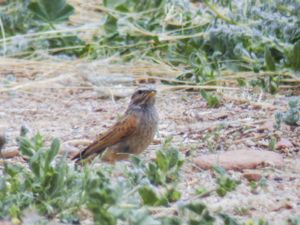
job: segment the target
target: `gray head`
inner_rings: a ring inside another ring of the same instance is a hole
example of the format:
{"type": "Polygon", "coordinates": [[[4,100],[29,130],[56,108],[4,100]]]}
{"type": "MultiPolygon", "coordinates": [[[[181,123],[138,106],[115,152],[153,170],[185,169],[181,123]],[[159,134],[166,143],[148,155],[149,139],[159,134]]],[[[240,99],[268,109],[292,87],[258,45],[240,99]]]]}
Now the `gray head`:
{"type": "Polygon", "coordinates": [[[147,107],[152,106],[155,104],[155,100],[156,92],[157,92],[154,88],[146,87],[141,87],[143,88],[138,88],[133,94],[131,98],[130,105],[134,105],[142,107],[147,107]]]}

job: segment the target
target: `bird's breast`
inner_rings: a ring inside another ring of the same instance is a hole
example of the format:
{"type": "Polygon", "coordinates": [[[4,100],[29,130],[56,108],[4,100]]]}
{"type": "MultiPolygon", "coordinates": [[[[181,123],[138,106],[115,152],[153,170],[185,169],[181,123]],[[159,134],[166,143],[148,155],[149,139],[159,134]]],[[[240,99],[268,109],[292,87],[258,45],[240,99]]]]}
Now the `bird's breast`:
{"type": "Polygon", "coordinates": [[[156,132],[157,131],[158,121],[159,120],[158,115],[154,107],[150,109],[140,113],[139,118],[140,116],[140,121],[136,131],[127,141],[132,154],[133,153],[138,154],[145,150],[151,143],[152,142],[156,132]]]}

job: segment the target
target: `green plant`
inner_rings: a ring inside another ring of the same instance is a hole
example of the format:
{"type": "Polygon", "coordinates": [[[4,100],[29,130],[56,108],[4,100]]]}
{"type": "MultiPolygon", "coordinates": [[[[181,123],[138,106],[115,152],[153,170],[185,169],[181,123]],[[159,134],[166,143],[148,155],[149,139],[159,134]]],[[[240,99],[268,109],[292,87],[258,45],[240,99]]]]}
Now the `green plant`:
{"type": "Polygon", "coordinates": [[[272,94],[275,94],[278,90],[280,82],[280,76],[267,76],[263,78],[259,78],[255,80],[251,80],[250,83],[253,87],[258,86],[262,88],[265,92],[268,92],[272,94]]]}
{"type": "Polygon", "coordinates": [[[271,136],[269,140],[268,147],[270,150],[274,151],[276,149],[276,145],[277,141],[276,137],[272,136],[271,136]]]}
{"type": "Polygon", "coordinates": [[[17,139],[19,146],[20,152],[23,156],[28,157],[29,168],[17,165],[6,164],[4,171],[5,176],[1,181],[1,213],[0,218],[9,214],[13,218],[20,217],[23,209],[33,204],[39,211],[41,213],[49,216],[59,214],[64,212],[65,208],[75,206],[79,203],[79,199],[73,199],[74,195],[80,190],[76,188],[76,174],[71,170],[66,161],[66,157],[62,157],[59,161],[55,161],[55,158],[59,150],[60,146],[58,139],[53,140],[50,148],[44,146],[44,141],[41,135],[39,133],[30,139],[26,136],[21,136],[17,139]]]}
{"type": "Polygon", "coordinates": [[[189,203],[185,205],[182,206],[182,210],[184,210],[184,212],[187,212],[187,210],[191,212],[192,212],[192,216],[188,217],[188,224],[191,225],[202,224],[213,225],[216,219],[215,218],[209,211],[206,206],[206,205],[201,202],[195,202],[193,203],[189,203]]]}
{"type": "Polygon", "coordinates": [[[218,175],[217,178],[217,186],[218,184],[216,191],[219,196],[223,197],[229,192],[234,191],[240,182],[234,179],[230,178],[224,169],[220,167],[216,166],[214,166],[213,169],[216,173],[218,175]]]}
{"type": "Polygon", "coordinates": [[[244,215],[248,215],[251,213],[249,211],[251,210],[249,208],[245,206],[240,206],[242,207],[236,207],[235,210],[234,208],[235,214],[243,216],[243,215],[246,216],[244,215]]]}
{"type": "MultiPolygon", "coordinates": [[[[220,1],[204,1],[201,8],[195,7],[192,2],[188,2],[172,0],[158,0],[150,2],[141,2],[134,0],[127,0],[119,2],[104,1],[103,5],[105,9],[106,19],[103,27],[105,34],[101,37],[95,37],[99,46],[94,48],[95,53],[91,53],[92,57],[106,57],[112,55],[119,55],[124,61],[142,58],[155,61],[163,61],[170,65],[184,68],[183,72],[177,78],[181,80],[191,80],[199,84],[212,85],[218,84],[219,77],[222,81],[222,75],[230,71],[233,72],[253,71],[253,74],[263,71],[270,72],[254,80],[252,84],[262,87],[266,92],[275,93],[283,82],[280,74],[287,74],[287,69],[292,68],[298,72],[299,40],[300,36],[298,14],[299,3],[294,0],[288,1],[293,7],[284,7],[286,0],[262,2],[258,5],[253,1],[234,4],[239,1],[230,1],[230,4],[224,4],[220,1]]],[[[212,97],[210,101],[214,107],[219,104],[216,98],[212,97]]]]}
{"type": "Polygon", "coordinates": [[[7,0],[5,5],[0,5],[0,18],[4,27],[4,29],[6,36],[10,36],[15,34],[16,33],[24,33],[30,28],[34,27],[35,25],[33,21],[31,20],[32,16],[28,11],[27,9],[29,2],[28,0],[7,0]]]}
{"type": "Polygon", "coordinates": [[[288,125],[293,126],[297,126],[297,124],[300,119],[300,111],[298,105],[298,99],[293,99],[289,101],[288,104],[289,107],[287,112],[276,112],[275,117],[275,128],[279,129],[281,125],[282,122],[286,123],[288,125]]]}
{"type": "Polygon", "coordinates": [[[55,0],[50,2],[46,0],[21,1],[17,0],[11,0],[6,2],[3,7],[3,13],[0,13],[0,19],[2,19],[6,36],[10,36],[10,40],[6,42],[5,38],[1,41],[5,44],[1,45],[4,54],[18,54],[23,52],[26,54],[31,53],[42,48],[44,50],[48,49],[50,54],[65,54],[71,56],[81,56],[85,50],[85,42],[76,35],[69,32],[53,32],[51,33],[45,31],[52,30],[57,30],[56,25],[67,21],[74,12],[74,8],[65,1],[67,0],[55,0]],[[36,34],[32,37],[29,34],[28,37],[19,34],[25,34],[30,31],[32,34],[33,30],[36,34]]]}
{"type": "Polygon", "coordinates": [[[163,144],[162,149],[157,151],[155,161],[147,163],[142,162],[139,158],[133,156],[132,161],[136,167],[141,168],[144,173],[151,183],[155,185],[164,185],[169,183],[176,182],[179,178],[179,171],[182,166],[184,162],[184,159],[182,154],[178,152],[178,150],[171,146],[171,139],[166,139],[163,144]]]}
{"type": "Polygon", "coordinates": [[[208,94],[206,91],[202,90],[200,92],[202,97],[204,98],[207,103],[208,107],[215,108],[219,107],[221,103],[220,102],[219,98],[216,96],[212,94],[208,94]]]}
{"type": "Polygon", "coordinates": [[[300,71],[300,40],[299,40],[294,44],[293,48],[290,53],[289,58],[290,63],[292,68],[297,71],[300,71]]]}
{"type": "Polygon", "coordinates": [[[50,2],[46,0],[38,0],[34,1],[31,1],[29,5],[28,4],[28,8],[33,14],[35,19],[49,24],[52,28],[54,24],[58,23],[63,22],[69,19],[69,16],[73,14],[74,10],[74,8],[70,5],[66,3],[66,0],[53,0],[50,2]]]}
{"type": "Polygon", "coordinates": [[[261,178],[259,181],[255,182],[257,181],[253,181],[249,182],[249,186],[250,186],[252,192],[253,192],[257,191],[258,187],[263,188],[267,186],[267,182],[266,178],[262,177],[264,178],[261,178]]]}
{"type": "MultiPolygon", "coordinates": [[[[43,137],[38,133],[31,138],[28,137],[28,130],[23,127],[18,142],[21,154],[28,159],[28,166],[24,165],[12,164],[6,161],[3,174],[0,178],[0,218],[11,218],[15,223],[20,223],[24,209],[29,208],[36,209],[42,216],[44,222],[56,216],[63,222],[74,223],[80,221],[77,213],[87,209],[93,214],[94,224],[114,225],[118,224],[149,225],[212,224],[219,220],[226,225],[234,225],[238,224],[235,219],[228,215],[220,212],[216,213],[209,210],[204,203],[196,201],[187,201],[181,202],[181,194],[176,185],[180,178],[179,171],[183,163],[183,159],[179,152],[171,146],[171,139],[167,139],[157,154],[157,158],[152,162],[145,162],[137,157],[132,158],[133,163],[129,166],[120,164],[121,167],[105,164],[101,164],[96,166],[92,164],[75,170],[68,162],[64,156],[58,156],[60,146],[58,139],[54,139],[49,146],[45,145],[43,137]],[[171,209],[172,213],[157,216],[152,214],[152,210],[158,212],[171,209]],[[151,167],[156,170],[150,172],[151,167]]],[[[222,193],[234,190],[233,181],[229,181],[228,175],[220,168],[214,168],[218,175],[217,179],[218,187],[222,187],[222,193]]]]}
{"type": "Polygon", "coordinates": [[[96,173],[88,173],[89,177],[85,189],[87,200],[87,208],[90,209],[94,216],[94,222],[97,224],[109,225],[116,224],[117,217],[116,219],[111,212],[109,212],[109,208],[117,202],[118,196],[117,190],[113,188],[113,187],[109,179],[105,174],[98,170],[96,173]]]}

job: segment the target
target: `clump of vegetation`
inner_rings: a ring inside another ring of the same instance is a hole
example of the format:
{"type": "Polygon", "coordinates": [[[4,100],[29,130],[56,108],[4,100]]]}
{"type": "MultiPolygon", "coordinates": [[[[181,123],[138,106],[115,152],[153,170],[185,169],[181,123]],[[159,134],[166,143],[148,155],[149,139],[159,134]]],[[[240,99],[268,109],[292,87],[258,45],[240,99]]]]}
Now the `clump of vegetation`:
{"type": "Polygon", "coordinates": [[[223,197],[229,192],[234,191],[240,182],[240,181],[233,179],[229,176],[223,168],[215,166],[213,168],[217,175],[217,186],[218,184],[216,191],[219,196],[223,197]]]}
{"type": "MultiPolygon", "coordinates": [[[[9,55],[25,56],[41,49],[47,49],[49,54],[61,54],[76,57],[86,57],[91,59],[117,56],[124,61],[143,59],[154,62],[161,62],[174,67],[179,67],[182,72],[177,78],[181,80],[190,80],[197,84],[210,85],[221,85],[228,80],[227,75],[233,76],[239,84],[245,85],[248,79],[253,86],[261,86],[266,92],[274,93],[279,89],[281,84],[289,82],[289,78],[293,79],[300,70],[300,36],[298,12],[300,7],[298,1],[292,0],[265,1],[263,2],[230,0],[226,2],[207,0],[200,3],[189,1],[168,0],[142,1],[131,0],[117,1],[104,1],[100,7],[104,17],[100,26],[102,30],[101,36],[95,35],[92,40],[84,41],[78,37],[76,31],[68,31],[69,25],[65,23],[74,12],[74,8],[64,0],[49,1],[45,0],[26,1],[14,0],[8,0],[1,8],[0,17],[4,27],[4,33],[8,39],[3,38],[0,46],[2,53],[9,55]],[[244,72],[252,72],[251,78],[244,72]],[[45,32],[50,30],[56,32],[45,32]],[[25,34],[29,34],[28,39],[25,34]]],[[[214,108],[220,103],[211,96],[208,101],[214,108]]],[[[298,84],[292,81],[291,85],[298,84]]]]}
{"type": "Polygon", "coordinates": [[[279,129],[281,125],[282,121],[283,122],[288,125],[293,126],[297,126],[300,119],[300,109],[298,105],[298,99],[293,99],[288,102],[288,105],[289,107],[287,112],[277,112],[275,115],[275,128],[279,129]]]}
{"type": "Polygon", "coordinates": [[[106,55],[113,55],[117,54],[128,60],[138,57],[161,60],[174,66],[183,65],[186,71],[178,79],[189,79],[201,84],[215,84],[219,77],[227,71],[254,71],[252,72],[266,71],[271,72],[263,78],[253,80],[252,84],[261,86],[265,90],[272,93],[276,92],[281,81],[279,74],[272,71],[282,71],[286,72],[292,70],[299,71],[298,64],[299,53],[298,48],[300,35],[297,9],[300,4],[296,1],[290,1],[291,8],[283,7],[285,0],[260,3],[254,1],[240,2],[232,0],[224,2],[214,1],[205,1],[201,3],[201,8],[194,3],[179,1],[169,1],[159,0],[144,4],[131,0],[119,2],[104,1],[106,20],[103,26],[107,36],[99,38],[99,46],[106,55]]]}
{"type": "Polygon", "coordinates": [[[74,196],[81,189],[77,189],[75,174],[69,166],[65,157],[63,157],[56,162],[55,159],[60,147],[58,139],[54,139],[50,147],[45,147],[43,138],[40,134],[36,134],[33,138],[30,139],[25,136],[18,137],[19,148],[22,155],[28,158],[28,168],[25,166],[9,164],[5,164],[4,175],[0,181],[1,192],[0,197],[1,201],[0,206],[1,210],[0,217],[4,217],[9,216],[13,218],[18,218],[22,215],[22,210],[34,204],[39,211],[39,212],[49,216],[63,213],[66,208],[70,208],[79,203],[74,200],[74,196]]]}
{"type": "Polygon", "coordinates": [[[41,49],[48,50],[54,54],[61,53],[72,56],[79,56],[81,52],[81,49],[73,48],[71,47],[86,44],[82,40],[75,35],[70,33],[60,33],[59,31],[51,33],[45,31],[56,31],[58,25],[67,21],[74,12],[74,8],[64,0],[55,0],[50,2],[46,0],[27,1],[9,0],[2,6],[0,6],[0,18],[3,24],[3,29],[2,33],[5,35],[2,40],[2,50],[0,47],[0,51],[5,55],[21,55],[25,56],[33,52],[41,49]]]}
{"type": "Polygon", "coordinates": [[[203,90],[201,90],[200,93],[203,98],[204,98],[207,103],[207,106],[212,108],[216,108],[220,106],[221,103],[220,102],[219,98],[216,96],[212,94],[210,94],[203,90]]]}
{"type": "MultiPolygon", "coordinates": [[[[45,145],[44,138],[38,133],[30,139],[25,132],[17,139],[21,155],[28,160],[28,166],[6,162],[3,175],[0,179],[0,218],[10,218],[18,224],[22,219],[23,211],[29,207],[36,210],[47,219],[56,217],[63,221],[75,222],[80,220],[79,214],[81,210],[89,210],[94,217],[94,224],[116,225],[120,222],[127,224],[200,224],[214,224],[215,220],[221,221],[225,224],[241,224],[227,214],[210,211],[204,203],[199,201],[182,201],[177,185],[180,179],[180,169],[183,164],[183,156],[172,146],[169,138],[157,153],[155,161],[145,162],[136,156],[132,158],[132,165],[119,168],[111,165],[103,164],[96,167],[92,164],[76,170],[68,161],[65,156],[58,156],[60,145],[58,139],[54,139],[49,147],[45,145]],[[152,210],[157,212],[167,210],[173,213],[155,215],[152,210]],[[118,172],[118,177],[112,174],[118,172]]],[[[223,169],[216,167],[217,179],[217,193],[222,197],[228,192],[234,190],[238,182],[230,178],[223,169]]]]}

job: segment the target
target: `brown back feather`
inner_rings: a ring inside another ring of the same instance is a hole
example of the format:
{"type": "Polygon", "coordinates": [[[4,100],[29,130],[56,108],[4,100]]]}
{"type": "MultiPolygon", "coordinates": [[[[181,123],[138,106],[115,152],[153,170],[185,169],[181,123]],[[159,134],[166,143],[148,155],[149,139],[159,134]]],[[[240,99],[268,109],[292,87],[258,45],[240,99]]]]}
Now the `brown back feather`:
{"type": "Polygon", "coordinates": [[[134,133],[139,122],[137,117],[133,115],[125,115],[125,117],[123,118],[104,133],[97,138],[97,140],[80,152],[73,157],[72,160],[76,160],[79,161],[88,157],[94,154],[98,154],[103,152],[106,148],[115,144],[121,141],[126,137],[128,137],[134,133]]]}

